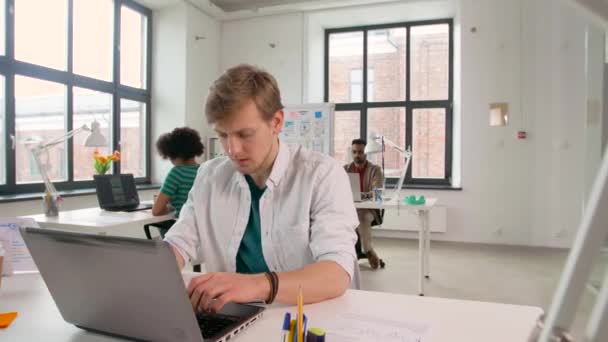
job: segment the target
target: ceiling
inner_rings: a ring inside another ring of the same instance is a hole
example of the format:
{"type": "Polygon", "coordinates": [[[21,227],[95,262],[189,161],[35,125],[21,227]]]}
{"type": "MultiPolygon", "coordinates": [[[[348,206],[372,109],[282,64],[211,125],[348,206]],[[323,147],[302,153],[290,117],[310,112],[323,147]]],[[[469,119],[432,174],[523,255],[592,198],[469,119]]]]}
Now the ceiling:
{"type": "Polygon", "coordinates": [[[242,10],[247,10],[260,8],[279,5],[286,5],[298,3],[313,2],[319,2],[319,0],[209,0],[224,11],[227,12],[232,12],[242,10]]]}
{"type": "Polygon", "coordinates": [[[231,12],[243,10],[259,9],[260,8],[272,6],[283,5],[297,4],[313,2],[320,2],[320,0],[185,0],[135,0],[152,9],[158,9],[177,4],[181,2],[188,2],[194,5],[204,7],[208,7],[210,3],[219,8],[225,12],[231,12]]]}
{"type": "MultiPolygon", "coordinates": [[[[435,0],[134,0],[137,2],[153,10],[158,10],[180,4],[187,3],[212,17],[224,20],[252,17],[263,15],[299,12],[346,7],[386,3],[404,1],[437,1],[435,0]]],[[[443,0],[446,1],[456,1],[454,0],[443,0]]]]}

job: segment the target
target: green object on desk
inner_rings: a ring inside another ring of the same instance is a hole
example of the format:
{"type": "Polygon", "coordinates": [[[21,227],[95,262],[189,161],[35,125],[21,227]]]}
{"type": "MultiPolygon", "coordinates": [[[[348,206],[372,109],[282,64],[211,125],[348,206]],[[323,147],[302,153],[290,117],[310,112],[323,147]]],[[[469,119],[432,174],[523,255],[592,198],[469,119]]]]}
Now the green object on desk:
{"type": "Polygon", "coordinates": [[[325,336],[326,334],[324,330],[319,328],[312,328],[308,330],[306,342],[324,342],[325,340],[325,336]]]}
{"type": "Polygon", "coordinates": [[[416,197],[416,195],[410,195],[412,196],[407,196],[404,198],[404,202],[411,205],[423,205],[426,203],[425,196],[423,195],[419,196],[418,200],[416,197]]]}

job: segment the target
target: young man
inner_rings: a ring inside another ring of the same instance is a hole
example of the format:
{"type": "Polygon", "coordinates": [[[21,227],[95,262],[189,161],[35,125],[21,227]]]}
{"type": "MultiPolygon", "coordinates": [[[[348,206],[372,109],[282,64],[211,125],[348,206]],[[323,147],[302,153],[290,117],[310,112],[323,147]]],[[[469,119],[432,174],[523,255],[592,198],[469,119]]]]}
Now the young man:
{"type": "MultiPolygon", "coordinates": [[[[360,181],[362,197],[367,198],[371,197],[374,188],[382,188],[384,180],[380,166],[367,161],[365,151],[366,141],[362,139],[354,139],[352,142],[352,150],[353,162],[343,167],[349,173],[358,173],[360,177],[360,181]]],[[[371,225],[374,220],[379,220],[379,210],[371,209],[357,209],[357,213],[359,220],[359,225],[357,229],[363,248],[367,255],[370,265],[373,269],[377,269],[380,263],[380,259],[374,250],[372,246],[371,229],[371,225]]]]}
{"type": "Polygon", "coordinates": [[[288,304],[295,304],[299,288],[303,289],[305,303],[314,303],[342,295],[351,282],[356,266],[355,246],[357,219],[347,176],[344,171],[333,158],[301,148],[290,148],[278,139],[284,119],[278,86],[274,78],[266,72],[250,65],[240,65],[228,70],[211,85],[205,108],[207,120],[219,136],[227,157],[210,160],[201,166],[188,199],[181,212],[179,219],[164,239],[172,246],[180,269],[188,260],[204,263],[209,273],[194,278],[187,287],[194,310],[218,311],[226,302],[273,301],[288,304]]]}

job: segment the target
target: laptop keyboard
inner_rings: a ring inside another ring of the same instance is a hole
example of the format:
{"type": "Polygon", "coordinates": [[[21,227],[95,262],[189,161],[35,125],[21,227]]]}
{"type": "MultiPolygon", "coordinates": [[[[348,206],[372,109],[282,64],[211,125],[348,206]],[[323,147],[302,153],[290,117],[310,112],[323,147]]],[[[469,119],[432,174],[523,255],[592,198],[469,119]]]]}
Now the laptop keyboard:
{"type": "Polygon", "coordinates": [[[228,316],[212,315],[208,315],[197,314],[196,316],[199,325],[201,329],[202,334],[204,338],[210,338],[214,336],[225,328],[237,322],[237,319],[228,316]]]}

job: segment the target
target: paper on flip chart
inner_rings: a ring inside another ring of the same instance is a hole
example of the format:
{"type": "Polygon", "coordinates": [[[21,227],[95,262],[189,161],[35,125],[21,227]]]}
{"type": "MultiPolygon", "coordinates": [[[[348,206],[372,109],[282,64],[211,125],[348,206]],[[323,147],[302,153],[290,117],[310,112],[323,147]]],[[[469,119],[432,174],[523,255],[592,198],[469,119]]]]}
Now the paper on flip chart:
{"type": "Polygon", "coordinates": [[[421,323],[402,320],[392,320],[359,314],[347,313],[338,318],[333,321],[331,326],[326,329],[327,337],[327,341],[338,342],[424,342],[429,329],[428,324],[421,323]]]}
{"type": "Polygon", "coordinates": [[[21,273],[36,272],[37,268],[20,234],[19,227],[38,227],[38,225],[33,219],[25,218],[0,218],[0,243],[2,243],[7,253],[6,253],[2,271],[3,275],[9,275],[15,273],[21,273]]]}

